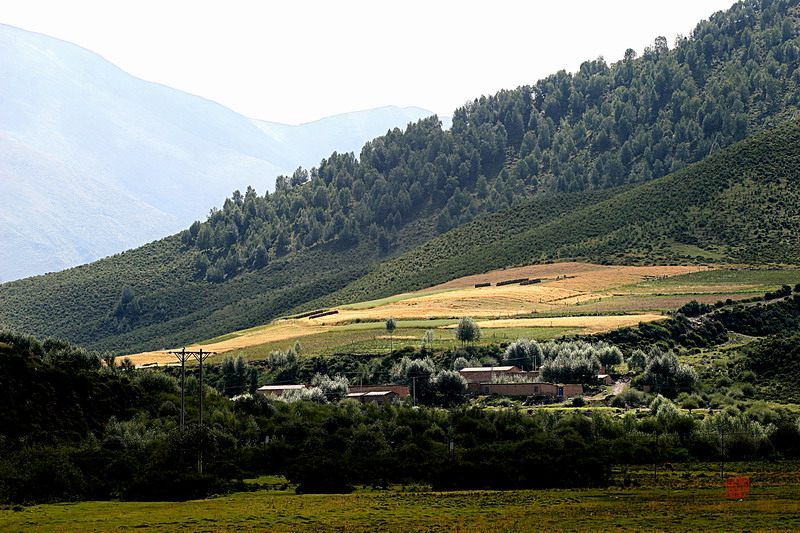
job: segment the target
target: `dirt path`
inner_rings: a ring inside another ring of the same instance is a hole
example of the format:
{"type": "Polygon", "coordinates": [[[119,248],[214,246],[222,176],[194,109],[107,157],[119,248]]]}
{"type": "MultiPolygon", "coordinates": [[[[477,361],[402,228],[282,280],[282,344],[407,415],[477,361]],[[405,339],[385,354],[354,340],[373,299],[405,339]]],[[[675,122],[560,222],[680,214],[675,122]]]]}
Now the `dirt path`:
{"type": "Polygon", "coordinates": [[[619,395],[630,384],[629,380],[620,380],[615,382],[612,388],[609,392],[597,394],[597,395],[587,398],[588,400],[593,401],[603,401],[612,396],[619,395]]]}
{"type": "Polygon", "coordinates": [[[615,396],[621,394],[624,390],[625,388],[629,386],[629,381],[618,381],[616,382],[615,382],[610,394],[615,396]]]}

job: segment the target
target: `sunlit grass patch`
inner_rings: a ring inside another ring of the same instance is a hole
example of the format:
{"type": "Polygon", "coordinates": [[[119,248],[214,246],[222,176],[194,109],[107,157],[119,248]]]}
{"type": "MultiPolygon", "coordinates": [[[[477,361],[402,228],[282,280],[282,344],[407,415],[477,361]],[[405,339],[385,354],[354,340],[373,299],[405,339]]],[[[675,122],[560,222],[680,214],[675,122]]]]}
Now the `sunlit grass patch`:
{"type": "Polygon", "coordinates": [[[447,288],[443,289],[440,289],[428,291],[423,291],[411,293],[404,293],[380,299],[361,302],[339,306],[338,308],[341,309],[357,310],[362,309],[370,309],[391,303],[428,296],[459,290],[458,288],[447,288]]]}

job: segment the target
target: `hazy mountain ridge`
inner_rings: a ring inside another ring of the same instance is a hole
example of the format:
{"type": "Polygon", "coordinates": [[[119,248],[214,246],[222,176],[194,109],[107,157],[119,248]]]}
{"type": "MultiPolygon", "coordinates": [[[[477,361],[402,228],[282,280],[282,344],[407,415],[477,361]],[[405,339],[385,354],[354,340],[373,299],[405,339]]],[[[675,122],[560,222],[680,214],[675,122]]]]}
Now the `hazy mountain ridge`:
{"type": "Polygon", "coordinates": [[[333,151],[357,151],[366,140],[432,113],[421,109],[388,107],[340,115],[298,126],[288,126],[249,119],[211,101],[131,76],[96,54],[66,42],[0,24],[0,111],[4,119],[0,127],[0,151],[16,155],[3,165],[0,179],[7,190],[12,190],[18,199],[0,208],[2,233],[21,236],[3,244],[8,253],[0,265],[0,280],[13,279],[86,262],[172,234],[204,215],[234,190],[251,185],[262,190],[272,189],[277,174],[290,173],[300,165],[310,167],[333,151]],[[13,216],[26,206],[21,198],[35,198],[57,209],[45,209],[21,223],[13,216]],[[96,201],[87,201],[76,211],[72,197],[80,198],[89,181],[96,201]],[[52,234],[58,227],[66,230],[61,235],[52,234]]]}

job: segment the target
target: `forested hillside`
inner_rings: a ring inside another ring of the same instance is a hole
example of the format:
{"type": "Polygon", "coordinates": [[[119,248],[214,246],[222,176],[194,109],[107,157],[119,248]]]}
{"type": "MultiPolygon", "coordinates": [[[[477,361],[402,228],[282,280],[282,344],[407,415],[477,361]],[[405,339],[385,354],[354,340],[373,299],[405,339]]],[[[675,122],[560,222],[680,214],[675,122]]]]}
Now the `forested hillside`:
{"type": "MultiPolygon", "coordinates": [[[[796,161],[763,137],[752,155],[744,148],[718,155],[722,148],[790,118],[797,109],[800,56],[797,1],[740,3],[702,23],[671,49],[661,37],[639,57],[631,49],[622,61],[608,66],[602,58],[584,63],[576,74],[560,72],[534,84],[476,100],[455,111],[452,129],[445,132],[434,117],[368,142],[359,154],[333,154],[313,169],[278,178],[275,193],[261,197],[251,188],[228,199],[222,209],[175,237],[74,270],[0,286],[0,323],[38,335],[55,335],[95,347],[130,351],[179,344],[262,323],[346,287],[382,261],[412,249],[444,232],[488,214],[538,198],[529,206],[494,215],[418,251],[419,265],[406,256],[337,296],[384,293],[473,270],[562,257],[587,257],[597,260],[673,260],[687,252],[673,244],[698,247],[690,255],[719,259],[797,261],[785,239],[796,228],[796,183],[769,158],[774,157],[791,170],[796,161]],[[684,170],[660,185],[634,187],[701,160],[712,153],[729,177],[716,181],[717,169],[684,170]],[[493,243],[472,248],[474,256],[446,256],[434,266],[440,244],[467,251],[469,242],[493,243]],[[778,197],[758,186],[763,174],[770,184],[787,186],[788,196],[778,197]],[[483,227],[482,239],[473,239],[475,228],[483,227]],[[744,162],[750,173],[735,171],[744,162]]],[[[795,137],[796,125],[776,135],[795,137]]]]}
{"type": "Polygon", "coordinates": [[[222,281],[245,269],[260,268],[272,257],[331,241],[350,243],[367,238],[385,251],[398,243],[398,230],[422,216],[434,216],[438,233],[533,196],[605,188],[646,181],[674,172],[736,141],[773,126],[795,114],[800,96],[800,39],[798,35],[798,2],[742,2],[698,25],[689,37],[678,39],[672,51],[662,36],[639,57],[629,49],[624,60],[609,66],[602,58],[584,63],[575,75],[562,71],[535,84],[477,99],[454,112],[452,131],[443,131],[435,117],[421,121],[402,132],[396,129],[366,144],[357,158],[350,154],[334,154],[309,173],[300,169],[290,177],[279,177],[272,197],[235,193],[221,212],[212,213],[206,225],[196,223],[183,238],[203,255],[197,266],[211,281],[222,281]]]}
{"type": "Polygon", "coordinates": [[[543,220],[543,205],[535,202],[520,205],[460,227],[380,266],[345,289],[311,305],[320,307],[348,301],[376,298],[431,286],[459,277],[511,266],[575,258],[602,263],[645,263],[718,262],[800,264],[800,250],[796,242],[800,229],[800,120],[791,122],[736,144],[674,174],[634,187],[614,189],[591,196],[587,193],[554,197],[551,204],[570,204],[563,216],[543,220]],[[590,200],[583,207],[577,199],[590,200]]]}

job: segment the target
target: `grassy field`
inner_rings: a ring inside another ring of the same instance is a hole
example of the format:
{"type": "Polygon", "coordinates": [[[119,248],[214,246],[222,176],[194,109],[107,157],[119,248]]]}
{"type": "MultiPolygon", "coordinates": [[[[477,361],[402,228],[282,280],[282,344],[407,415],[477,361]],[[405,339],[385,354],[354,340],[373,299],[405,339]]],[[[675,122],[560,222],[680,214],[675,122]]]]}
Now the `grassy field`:
{"type": "MultiPolygon", "coordinates": [[[[337,307],[337,313],[318,318],[280,319],[270,324],[224,335],[200,344],[203,348],[220,353],[241,353],[253,360],[266,358],[271,351],[287,348],[300,341],[306,355],[329,355],[338,353],[375,354],[388,352],[390,343],[384,329],[386,317],[394,317],[399,321],[391,344],[395,349],[419,345],[426,329],[435,329],[437,340],[434,346],[447,347],[454,342],[453,327],[459,317],[470,316],[478,320],[483,330],[483,344],[506,342],[522,337],[544,340],[568,334],[588,334],[659,319],[661,314],[675,310],[692,300],[712,304],[720,300],[749,298],[800,281],[800,270],[709,270],[704,267],[670,266],[643,267],[598,265],[583,263],[555,263],[507,269],[458,279],[421,291],[337,307]],[[497,286],[498,281],[536,277],[541,283],[529,285],[512,284],[497,286]],[[484,282],[492,286],[476,288],[484,282]]],[[[136,363],[174,363],[174,357],[164,353],[150,352],[130,357],[136,363]]]]}
{"type": "Polygon", "coordinates": [[[647,280],[624,287],[624,292],[632,292],[648,294],[664,293],[669,294],[723,294],[727,292],[740,295],[753,294],[761,294],[765,292],[774,290],[785,284],[793,285],[800,282],[800,270],[794,268],[769,270],[759,269],[743,269],[739,270],[719,269],[695,272],[667,278],[652,280],[647,280]]]}
{"type": "MultiPolygon", "coordinates": [[[[334,355],[340,353],[360,355],[389,353],[390,349],[399,350],[405,347],[420,347],[424,333],[429,328],[411,327],[404,327],[401,322],[391,341],[383,328],[382,323],[370,328],[351,328],[333,329],[328,332],[261,344],[236,350],[233,354],[242,354],[252,361],[266,359],[271,352],[277,350],[285,350],[294,346],[295,342],[300,342],[303,354],[322,355],[334,355]]],[[[511,341],[523,337],[539,340],[546,340],[583,332],[583,328],[561,327],[516,327],[514,328],[483,328],[481,344],[498,344],[511,341]]],[[[454,329],[436,329],[433,349],[443,349],[457,346],[454,329]]],[[[210,359],[211,363],[221,361],[224,356],[219,354],[210,359]]]]}
{"type": "Polygon", "coordinates": [[[453,288],[448,289],[444,289],[416,292],[418,293],[405,293],[381,299],[355,303],[353,304],[341,306],[340,309],[351,309],[355,310],[360,309],[369,309],[396,302],[416,298],[423,296],[428,296],[459,289],[453,288]]]}
{"type": "Polygon", "coordinates": [[[174,503],[85,502],[34,506],[17,510],[0,510],[0,531],[108,532],[121,530],[234,532],[245,531],[289,532],[293,531],[400,532],[416,531],[439,532],[603,531],[791,531],[800,529],[800,486],[753,485],[750,497],[741,501],[725,499],[724,488],[668,488],[496,491],[478,491],[443,493],[386,491],[340,495],[295,495],[289,492],[265,491],[235,494],[212,499],[174,503]]]}

